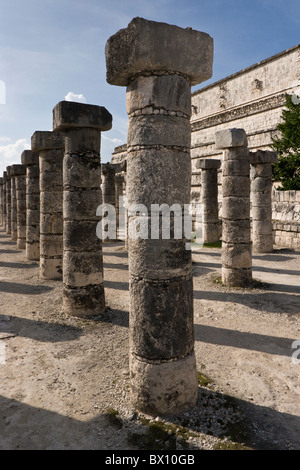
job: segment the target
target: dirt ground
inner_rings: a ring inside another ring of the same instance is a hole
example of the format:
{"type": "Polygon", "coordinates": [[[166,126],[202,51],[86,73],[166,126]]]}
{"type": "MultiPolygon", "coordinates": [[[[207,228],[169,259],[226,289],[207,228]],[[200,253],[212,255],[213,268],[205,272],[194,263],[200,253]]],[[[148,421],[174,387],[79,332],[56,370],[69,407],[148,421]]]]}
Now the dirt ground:
{"type": "Polygon", "coordinates": [[[253,276],[257,283],[250,289],[228,289],[216,281],[221,272],[221,250],[217,248],[203,248],[193,252],[195,346],[198,370],[207,381],[199,383],[199,401],[193,409],[179,416],[167,419],[142,416],[131,410],[128,361],[128,309],[129,303],[127,254],[122,243],[105,243],[104,248],[104,268],[107,310],[105,314],[93,320],[71,318],[62,313],[62,282],[40,280],[38,263],[26,261],[24,251],[20,250],[4,231],[0,228],[0,450],[31,449],[35,450],[74,449],[133,450],[169,446],[172,439],[172,448],[211,449],[242,442],[252,449],[300,450],[300,253],[278,247],[269,255],[253,255],[253,276]],[[147,440],[151,423],[163,425],[168,434],[158,435],[154,441],[147,440]]]}

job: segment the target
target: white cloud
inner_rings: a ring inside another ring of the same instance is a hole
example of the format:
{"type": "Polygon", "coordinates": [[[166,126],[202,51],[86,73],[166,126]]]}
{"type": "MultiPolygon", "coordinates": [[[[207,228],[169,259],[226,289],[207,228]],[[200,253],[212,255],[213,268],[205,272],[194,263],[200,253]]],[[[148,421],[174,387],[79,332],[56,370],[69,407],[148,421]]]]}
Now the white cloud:
{"type": "Polygon", "coordinates": [[[76,94],[71,91],[65,96],[65,100],[67,101],[71,101],[76,102],[86,103],[86,99],[84,95],[82,94],[76,94]]]}
{"type": "MultiPolygon", "coordinates": [[[[21,164],[21,155],[23,151],[31,148],[30,142],[29,144],[26,139],[19,139],[14,143],[9,143],[5,145],[0,145],[0,175],[2,176],[3,171],[5,171],[7,166],[14,164],[21,164]]],[[[0,137],[0,144],[6,142],[10,141],[10,139],[6,137],[0,137]]]]}

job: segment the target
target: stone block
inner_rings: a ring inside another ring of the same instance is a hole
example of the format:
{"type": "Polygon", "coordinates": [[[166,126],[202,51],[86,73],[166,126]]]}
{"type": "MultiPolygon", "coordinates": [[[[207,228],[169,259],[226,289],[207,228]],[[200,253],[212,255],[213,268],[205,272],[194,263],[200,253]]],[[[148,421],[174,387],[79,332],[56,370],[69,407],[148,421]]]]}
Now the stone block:
{"type": "Polygon", "coordinates": [[[222,191],[223,197],[250,197],[250,181],[249,177],[245,176],[223,176],[222,183],[222,191]]]}
{"type": "Polygon", "coordinates": [[[236,147],[243,147],[247,146],[247,136],[245,130],[243,129],[231,128],[233,129],[227,129],[221,130],[216,132],[215,137],[215,143],[216,149],[222,149],[236,147]]]}
{"type": "Polygon", "coordinates": [[[61,101],[53,108],[53,128],[55,131],[59,130],[63,130],[71,128],[92,128],[101,131],[106,131],[111,129],[112,125],[112,117],[106,108],[100,106],[74,102],[65,101],[61,101]]]}
{"type": "Polygon", "coordinates": [[[139,239],[135,240],[128,238],[128,247],[132,254],[130,258],[129,269],[129,274],[136,277],[140,276],[149,279],[170,279],[185,276],[191,274],[191,255],[189,250],[186,250],[186,240],[174,240],[148,239],[147,240],[139,239]]]}
{"type": "Polygon", "coordinates": [[[39,156],[38,152],[34,152],[30,150],[24,150],[21,155],[21,160],[22,164],[27,166],[34,165],[38,165],[39,163],[39,156]]]}
{"type": "Polygon", "coordinates": [[[26,167],[24,165],[20,164],[15,164],[11,166],[11,176],[22,176],[26,174],[26,167]]]}
{"type": "Polygon", "coordinates": [[[31,138],[31,146],[32,150],[38,152],[42,150],[59,149],[64,149],[64,136],[62,133],[50,131],[36,131],[31,138]]]}
{"type": "Polygon", "coordinates": [[[174,25],[146,20],[142,18],[134,18],[126,28],[120,30],[108,39],[105,50],[107,72],[106,77],[107,82],[113,85],[127,86],[135,76],[144,74],[150,71],[159,72],[176,72],[188,77],[192,86],[209,79],[212,74],[213,50],[213,40],[208,34],[188,28],[184,29],[174,25]]]}
{"type": "Polygon", "coordinates": [[[254,152],[249,152],[250,156],[250,163],[253,164],[261,164],[274,163],[278,160],[278,156],[276,152],[271,151],[267,150],[258,150],[254,152]]]}
{"type": "Polygon", "coordinates": [[[169,416],[189,409],[195,405],[198,397],[198,383],[196,369],[196,361],[194,351],[190,355],[178,360],[169,362],[155,363],[144,362],[130,353],[130,371],[135,380],[131,382],[131,399],[133,407],[156,416],[169,416]]]}
{"type": "Polygon", "coordinates": [[[129,115],[135,111],[149,107],[169,111],[175,110],[176,113],[180,112],[187,116],[191,116],[191,91],[189,82],[184,78],[178,75],[165,75],[163,76],[153,76],[147,77],[139,76],[128,85],[126,95],[126,107],[128,115],[129,115]]]}
{"type": "Polygon", "coordinates": [[[130,315],[130,320],[131,328],[130,333],[131,343],[136,355],[147,358],[147,360],[169,360],[173,358],[183,357],[189,354],[193,349],[194,344],[193,321],[193,291],[192,276],[185,279],[178,278],[170,281],[164,280],[150,281],[143,279],[130,279],[130,300],[131,304],[130,315]]]}
{"type": "Polygon", "coordinates": [[[190,120],[183,118],[179,118],[175,116],[161,115],[152,115],[148,116],[140,116],[131,118],[129,122],[128,131],[128,142],[130,142],[130,146],[153,146],[160,145],[174,147],[190,147],[190,136],[191,132],[190,127],[190,120]]]}
{"type": "Polygon", "coordinates": [[[208,158],[203,158],[196,161],[196,168],[199,169],[219,169],[221,166],[221,160],[215,159],[210,159],[212,158],[206,159],[208,158]]]}
{"type": "Polygon", "coordinates": [[[166,204],[170,206],[173,204],[190,204],[190,190],[191,170],[190,157],[189,153],[176,151],[168,148],[160,148],[159,150],[151,149],[146,149],[142,151],[131,152],[127,160],[127,202],[129,207],[132,204],[144,204],[150,212],[151,204],[166,204]],[[141,184],[135,184],[138,180],[141,184]]]}

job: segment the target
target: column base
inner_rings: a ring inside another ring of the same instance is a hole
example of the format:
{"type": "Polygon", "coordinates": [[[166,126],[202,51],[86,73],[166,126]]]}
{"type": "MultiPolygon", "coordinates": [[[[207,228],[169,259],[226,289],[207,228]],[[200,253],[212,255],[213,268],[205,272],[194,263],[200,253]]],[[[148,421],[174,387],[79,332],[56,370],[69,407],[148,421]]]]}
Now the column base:
{"type": "Polygon", "coordinates": [[[246,287],[251,284],[252,280],[252,268],[248,268],[240,269],[228,268],[222,267],[222,283],[225,285],[233,287],[246,287]]]}
{"type": "Polygon", "coordinates": [[[78,317],[92,317],[104,313],[106,307],[105,302],[105,296],[103,283],[99,285],[91,285],[83,287],[71,287],[64,285],[63,292],[63,309],[64,313],[70,315],[78,317]]]}
{"type": "Polygon", "coordinates": [[[130,351],[131,396],[132,406],[137,410],[155,416],[169,416],[186,411],[195,405],[198,397],[198,387],[195,356],[194,352],[182,359],[176,360],[170,362],[152,363],[145,362],[136,358],[130,351]]]}

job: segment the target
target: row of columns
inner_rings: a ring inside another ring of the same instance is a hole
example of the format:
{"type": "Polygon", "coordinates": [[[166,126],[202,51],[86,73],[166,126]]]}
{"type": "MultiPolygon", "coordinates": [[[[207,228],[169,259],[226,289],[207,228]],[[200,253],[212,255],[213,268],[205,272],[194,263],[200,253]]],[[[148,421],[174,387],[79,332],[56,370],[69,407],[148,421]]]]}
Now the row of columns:
{"type": "MultiPolygon", "coordinates": [[[[33,133],[30,153],[22,153],[23,173],[18,173],[17,165],[8,168],[3,177],[6,191],[3,197],[2,222],[6,222],[6,231],[15,237],[15,209],[14,187],[26,203],[26,253],[33,259],[40,259],[40,278],[63,279],[63,308],[66,313],[79,316],[94,316],[105,310],[105,295],[103,281],[102,243],[96,234],[97,208],[101,203],[101,189],[100,134],[112,127],[112,117],[104,107],[62,101],[53,109],[53,131],[33,133]],[[39,197],[37,190],[37,179],[39,179],[39,197]],[[26,198],[24,191],[26,178],[26,198]]],[[[212,72],[212,39],[205,33],[135,18],[128,26],[110,38],[106,45],[107,82],[111,84],[126,87],[126,105],[129,119],[126,193],[128,206],[140,204],[147,209],[142,215],[151,235],[152,221],[148,214],[153,204],[179,204],[182,208],[190,202],[191,177],[190,138],[191,87],[209,78],[212,72]]],[[[130,310],[130,373],[133,406],[139,410],[156,415],[172,414],[186,410],[195,404],[198,394],[193,325],[193,287],[191,253],[186,247],[186,237],[174,237],[174,220],[171,220],[171,239],[165,239],[159,231],[159,239],[128,239],[130,310]]],[[[224,241],[222,260],[224,267],[224,281],[249,280],[251,269],[249,214],[250,201],[249,170],[250,158],[244,133],[240,130],[230,130],[219,134],[216,140],[218,148],[224,149],[223,201],[224,241]]],[[[217,209],[216,175],[218,164],[203,162],[203,198],[217,209]]],[[[112,187],[115,181],[112,169],[107,165],[103,170],[103,195],[107,201],[113,202],[112,187]]],[[[205,213],[208,230],[217,231],[216,213],[211,209],[205,213]]],[[[24,216],[16,219],[20,226],[20,236],[17,228],[17,238],[24,248],[24,216]]],[[[135,223],[137,213],[128,213],[130,223],[135,223]]],[[[24,205],[17,203],[17,211],[24,213],[24,205]]],[[[263,178],[261,171],[256,179],[263,178]]],[[[257,187],[263,185],[259,179],[257,187]]]]}

